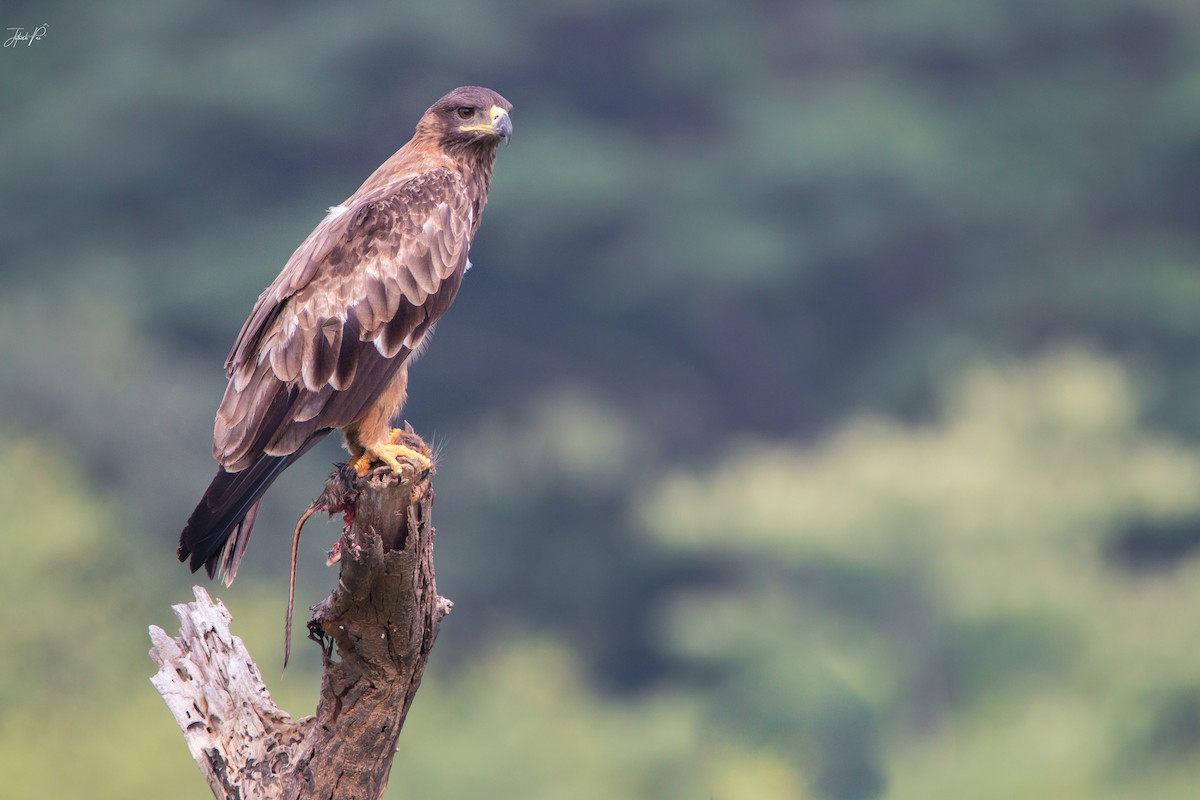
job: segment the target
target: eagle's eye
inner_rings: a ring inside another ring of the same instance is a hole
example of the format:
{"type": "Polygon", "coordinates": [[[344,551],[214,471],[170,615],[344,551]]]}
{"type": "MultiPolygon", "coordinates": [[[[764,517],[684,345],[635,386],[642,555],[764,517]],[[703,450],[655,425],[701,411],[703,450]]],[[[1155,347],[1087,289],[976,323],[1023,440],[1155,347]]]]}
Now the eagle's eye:
{"type": "Polygon", "coordinates": [[[474,114],[474,110],[472,108],[463,106],[465,107],[459,107],[456,112],[459,118],[463,120],[467,120],[471,118],[474,114]]]}

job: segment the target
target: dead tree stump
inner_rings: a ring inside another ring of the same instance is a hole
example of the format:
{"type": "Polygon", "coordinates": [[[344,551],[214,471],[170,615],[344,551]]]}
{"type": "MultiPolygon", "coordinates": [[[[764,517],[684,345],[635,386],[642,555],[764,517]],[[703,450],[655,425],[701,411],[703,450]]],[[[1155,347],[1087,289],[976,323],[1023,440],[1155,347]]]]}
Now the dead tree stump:
{"type": "Polygon", "coordinates": [[[430,513],[434,495],[427,476],[413,475],[404,481],[382,468],[361,480],[343,468],[333,474],[316,506],[323,511],[346,514],[347,525],[339,542],[340,576],[337,588],[314,608],[308,626],[310,637],[322,645],[324,672],[316,714],[296,721],[273,704],[258,671],[240,639],[229,634],[230,614],[201,587],[195,587],[196,602],[173,607],[181,623],[181,637],[172,640],[161,628],[151,627],[152,656],[160,671],[151,679],[179,723],[192,754],[219,800],[379,798],[386,786],[398,739],[442,620],[452,604],[437,595],[432,554],[434,534],[430,513]]]}

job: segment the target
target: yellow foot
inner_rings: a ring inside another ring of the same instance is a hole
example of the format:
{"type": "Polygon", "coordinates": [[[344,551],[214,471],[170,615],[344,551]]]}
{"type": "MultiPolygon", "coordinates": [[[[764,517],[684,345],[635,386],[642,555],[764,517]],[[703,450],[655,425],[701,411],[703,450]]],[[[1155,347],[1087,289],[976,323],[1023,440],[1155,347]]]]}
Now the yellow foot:
{"type": "Polygon", "coordinates": [[[398,477],[402,475],[401,459],[416,466],[420,472],[430,472],[433,466],[426,445],[410,431],[399,429],[391,429],[388,443],[381,443],[367,449],[359,456],[350,462],[359,478],[366,476],[371,470],[376,462],[381,462],[391,468],[398,477]],[[406,441],[419,447],[426,451],[426,453],[399,442],[406,441]]]}

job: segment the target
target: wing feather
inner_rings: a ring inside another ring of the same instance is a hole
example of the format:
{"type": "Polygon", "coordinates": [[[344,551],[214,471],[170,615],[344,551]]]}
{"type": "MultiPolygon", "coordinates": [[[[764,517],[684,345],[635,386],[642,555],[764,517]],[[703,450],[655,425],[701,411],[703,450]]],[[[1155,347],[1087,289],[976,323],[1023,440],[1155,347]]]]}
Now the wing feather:
{"type": "Polygon", "coordinates": [[[264,453],[274,456],[290,455],[319,430],[345,427],[365,415],[456,294],[466,263],[471,210],[458,174],[443,167],[346,201],[347,211],[327,217],[293,255],[275,282],[261,295],[226,361],[230,384],[217,416],[213,454],[228,471],[243,469],[264,453]]]}
{"type": "Polygon", "coordinates": [[[415,349],[414,342],[412,336],[415,330],[425,321],[425,305],[414,305],[405,298],[400,303],[401,311],[394,316],[385,327],[376,341],[377,346],[386,357],[391,357],[405,347],[411,350],[415,349]]]}
{"type": "Polygon", "coordinates": [[[305,388],[311,391],[318,391],[328,383],[336,368],[342,335],[342,320],[335,318],[327,318],[311,329],[304,329],[301,335],[303,339],[303,362],[301,366],[301,372],[305,388]]]}
{"type": "Polygon", "coordinates": [[[436,291],[441,279],[433,262],[433,256],[427,242],[422,241],[414,245],[409,255],[408,263],[409,271],[418,285],[425,293],[430,294],[436,291]]]}
{"type": "Polygon", "coordinates": [[[303,340],[299,336],[286,339],[280,334],[276,333],[267,338],[265,350],[259,360],[269,362],[274,375],[279,381],[287,383],[295,380],[301,373],[303,365],[303,340]]]}
{"type": "Polygon", "coordinates": [[[420,305],[424,303],[427,297],[426,291],[419,285],[415,276],[410,271],[407,270],[394,276],[398,288],[401,296],[415,305],[420,305]]]}
{"type": "Polygon", "coordinates": [[[360,351],[362,347],[362,341],[360,337],[361,329],[354,308],[349,308],[342,329],[342,339],[338,354],[336,367],[330,379],[330,383],[333,388],[340,391],[347,389],[352,385],[357,374],[357,369],[360,351]]]}

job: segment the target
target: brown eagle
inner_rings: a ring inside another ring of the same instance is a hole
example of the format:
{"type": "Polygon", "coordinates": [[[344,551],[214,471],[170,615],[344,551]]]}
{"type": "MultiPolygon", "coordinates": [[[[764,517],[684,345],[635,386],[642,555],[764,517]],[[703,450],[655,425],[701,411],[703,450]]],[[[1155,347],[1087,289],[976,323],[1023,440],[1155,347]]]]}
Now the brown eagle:
{"type": "Polygon", "coordinates": [[[248,541],[262,496],[281,472],[335,428],[341,431],[359,475],[380,461],[398,472],[400,457],[430,466],[426,457],[396,442],[390,426],[406,399],[408,362],[453,301],[469,264],[468,251],[484,208],[499,143],[511,138],[510,103],[491,89],[463,86],[446,95],[423,113],[412,139],[376,170],[349,199],[334,207],[297,250],[272,284],[262,293],[238,336],[225,365],[229,383],[216,416],[213,455],[221,467],[181,533],[178,558],[231,584],[248,541]]]}

